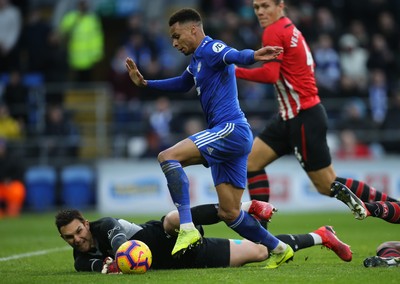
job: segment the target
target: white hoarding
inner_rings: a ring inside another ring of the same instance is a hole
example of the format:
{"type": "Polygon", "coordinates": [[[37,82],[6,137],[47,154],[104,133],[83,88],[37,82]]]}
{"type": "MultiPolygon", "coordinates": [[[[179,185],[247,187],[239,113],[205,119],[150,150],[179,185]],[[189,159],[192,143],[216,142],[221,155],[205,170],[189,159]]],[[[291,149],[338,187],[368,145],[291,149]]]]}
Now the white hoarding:
{"type": "MultiPolygon", "coordinates": [[[[163,214],[175,208],[170,197],[165,177],[155,159],[142,161],[116,160],[104,160],[98,163],[98,177],[97,202],[98,210],[103,213],[142,214],[163,214]]],[[[277,161],[267,168],[270,181],[271,193],[270,201],[281,211],[317,211],[348,210],[346,206],[332,198],[319,194],[310,182],[307,176],[295,159],[289,157],[277,161]]],[[[373,186],[379,191],[383,191],[393,196],[400,197],[400,159],[382,159],[378,160],[348,161],[334,161],[337,176],[357,179],[365,182],[373,186]]],[[[217,202],[217,196],[212,182],[210,170],[202,166],[198,165],[185,168],[190,181],[190,188],[191,204],[194,205],[217,202]]],[[[243,196],[243,200],[249,200],[247,189],[243,196]]]]}

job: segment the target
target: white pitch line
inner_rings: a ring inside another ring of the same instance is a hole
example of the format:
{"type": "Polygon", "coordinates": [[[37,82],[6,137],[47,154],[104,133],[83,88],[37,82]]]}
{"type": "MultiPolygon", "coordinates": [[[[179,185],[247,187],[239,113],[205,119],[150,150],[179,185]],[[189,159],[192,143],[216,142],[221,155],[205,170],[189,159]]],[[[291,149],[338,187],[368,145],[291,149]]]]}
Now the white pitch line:
{"type": "Polygon", "coordinates": [[[62,251],[69,249],[71,249],[71,247],[65,246],[63,247],[61,247],[52,249],[37,251],[26,253],[13,255],[6,257],[0,258],[0,262],[8,261],[9,260],[25,258],[34,256],[47,254],[55,252],[62,251]]]}

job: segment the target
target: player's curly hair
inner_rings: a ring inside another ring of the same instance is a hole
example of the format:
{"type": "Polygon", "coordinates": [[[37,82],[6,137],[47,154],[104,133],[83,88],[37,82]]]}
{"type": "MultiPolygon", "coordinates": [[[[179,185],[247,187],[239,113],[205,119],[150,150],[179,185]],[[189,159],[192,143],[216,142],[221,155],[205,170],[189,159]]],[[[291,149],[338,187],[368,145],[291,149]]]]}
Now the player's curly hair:
{"type": "Polygon", "coordinates": [[[61,227],[67,225],[73,221],[75,219],[77,219],[83,223],[84,221],[85,223],[85,219],[80,211],[75,209],[65,209],[67,210],[62,210],[57,213],[55,217],[55,223],[59,232],[61,227]]]}
{"type": "Polygon", "coordinates": [[[169,20],[169,25],[170,27],[176,23],[184,23],[194,21],[192,22],[202,23],[202,19],[200,14],[195,9],[189,8],[184,8],[179,10],[172,14],[169,20]]]}

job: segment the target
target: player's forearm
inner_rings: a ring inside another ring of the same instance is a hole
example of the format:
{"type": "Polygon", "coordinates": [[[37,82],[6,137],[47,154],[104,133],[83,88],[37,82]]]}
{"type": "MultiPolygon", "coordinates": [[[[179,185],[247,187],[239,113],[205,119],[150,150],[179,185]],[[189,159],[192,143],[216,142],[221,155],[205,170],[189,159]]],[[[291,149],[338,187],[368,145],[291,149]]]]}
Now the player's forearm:
{"type": "Polygon", "coordinates": [[[179,77],[175,77],[175,78],[166,79],[162,80],[147,80],[147,87],[163,91],[188,92],[192,86],[192,85],[189,86],[183,82],[181,81],[179,77]]]}
{"type": "Polygon", "coordinates": [[[163,91],[185,92],[189,91],[193,86],[194,85],[194,81],[192,76],[191,76],[189,72],[185,71],[181,76],[167,79],[159,80],[147,80],[147,87],[163,91]]]}
{"type": "Polygon", "coordinates": [[[114,256],[120,246],[128,240],[126,235],[124,233],[120,233],[111,238],[111,246],[114,253],[114,256]]]}
{"type": "Polygon", "coordinates": [[[255,63],[254,54],[254,50],[248,49],[246,49],[239,51],[235,49],[231,49],[230,51],[225,54],[224,59],[225,63],[228,64],[232,64],[249,65],[255,63]]]}
{"type": "Polygon", "coordinates": [[[241,79],[258,82],[272,84],[277,82],[279,78],[279,65],[275,66],[274,65],[278,63],[267,63],[269,64],[265,64],[261,67],[249,69],[240,67],[236,67],[235,71],[236,77],[241,79]]]}

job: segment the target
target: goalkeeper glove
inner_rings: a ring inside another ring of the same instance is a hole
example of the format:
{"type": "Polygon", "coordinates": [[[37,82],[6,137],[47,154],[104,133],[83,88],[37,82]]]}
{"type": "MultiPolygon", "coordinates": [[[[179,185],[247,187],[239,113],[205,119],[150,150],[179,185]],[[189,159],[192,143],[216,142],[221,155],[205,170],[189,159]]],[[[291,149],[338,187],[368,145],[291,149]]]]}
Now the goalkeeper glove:
{"type": "Polygon", "coordinates": [[[119,274],[123,273],[119,270],[117,263],[111,257],[107,257],[104,259],[103,266],[101,273],[104,274],[119,274]]]}

